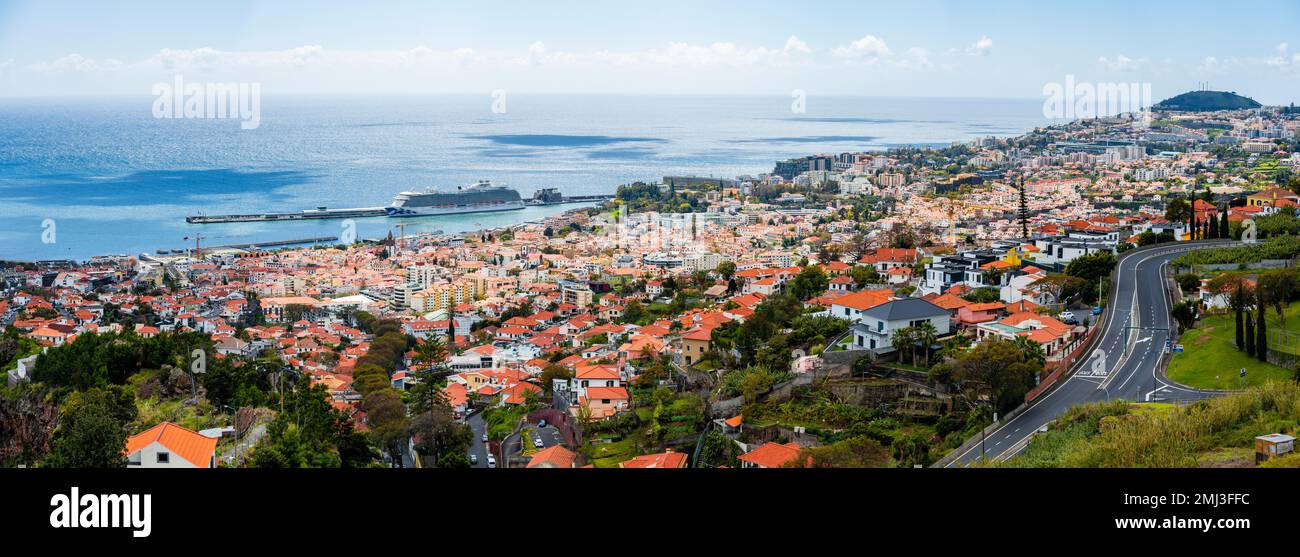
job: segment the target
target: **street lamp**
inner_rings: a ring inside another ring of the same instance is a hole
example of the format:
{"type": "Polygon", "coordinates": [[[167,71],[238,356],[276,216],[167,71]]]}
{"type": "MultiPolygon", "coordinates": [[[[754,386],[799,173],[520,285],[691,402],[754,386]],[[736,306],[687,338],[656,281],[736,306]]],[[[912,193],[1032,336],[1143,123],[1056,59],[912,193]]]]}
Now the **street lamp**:
{"type": "Polygon", "coordinates": [[[228,405],[222,404],[222,407],[231,411],[232,417],[232,426],[236,432],[236,444],[235,453],[236,463],[238,466],[240,455],[240,443],[241,437],[239,428],[235,419],[237,411],[238,410],[228,405]]]}

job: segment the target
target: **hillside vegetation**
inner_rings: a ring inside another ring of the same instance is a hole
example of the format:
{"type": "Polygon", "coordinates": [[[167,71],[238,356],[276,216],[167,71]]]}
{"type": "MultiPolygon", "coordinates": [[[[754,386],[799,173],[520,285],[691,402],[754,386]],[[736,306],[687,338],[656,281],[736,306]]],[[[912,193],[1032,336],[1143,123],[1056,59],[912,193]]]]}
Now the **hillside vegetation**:
{"type": "Polygon", "coordinates": [[[1261,104],[1256,101],[1233,92],[1215,91],[1193,91],[1184,93],[1158,103],[1153,107],[1158,110],[1183,111],[1201,112],[1206,111],[1231,110],[1260,108],[1261,104]]]}
{"type": "MultiPolygon", "coordinates": [[[[1148,467],[1195,467],[1224,465],[1222,454],[1234,455],[1234,460],[1227,465],[1253,466],[1253,444],[1255,436],[1272,433],[1295,434],[1300,427],[1300,386],[1293,382],[1272,382],[1245,392],[1193,403],[1184,406],[1141,404],[1119,401],[1076,406],[1059,418],[1047,432],[1037,435],[1022,455],[1001,464],[1007,467],[1096,467],[1119,468],[1148,467]]],[[[1283,466],[1288,462],[1274,462],[1270,466],[1283,466]]]]}

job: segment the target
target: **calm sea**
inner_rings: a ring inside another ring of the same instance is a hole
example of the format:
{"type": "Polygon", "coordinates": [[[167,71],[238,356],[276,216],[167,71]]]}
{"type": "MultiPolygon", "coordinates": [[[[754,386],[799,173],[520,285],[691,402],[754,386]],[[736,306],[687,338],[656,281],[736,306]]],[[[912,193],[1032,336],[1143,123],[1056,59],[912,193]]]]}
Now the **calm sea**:
{"type": "MultiPolygon", "coordinates": [[[[212,245],[339,235],[339,221],[187,225],[185,215],[258,212],[387,205],[399,190],[462,186],[481,179],[507,182],[527,198],[538,188],[554,187],[569,195],[613,193],[619,184],[671,175],[733,176],[771,171],[774,160],[809,154],[878,149],[901,145],[941,145],[977,137],[1017,135],[1044,123],[1040,100],[845,98],[809,97],[805,113],[793,114],[789,97],[510,95],[503,113],[493,113],[491,96],[294,98],[263,96],[260,128],[242,131],[237,120],[181,120],[152,118],[152,97],[0,99],[0,259],[84,259],[93,255],[142,253],[187,246],[184,238],[201,232],[212,245]]],[[[572,207],[560,206],[486,215],[466,215],[412,220],[408,232],[435,230],[455,232],[532,220],[572,207]]],[[[368,238],[384,236],[397,220],[374,218],[356,220],[358,236],[368,238]]]]}

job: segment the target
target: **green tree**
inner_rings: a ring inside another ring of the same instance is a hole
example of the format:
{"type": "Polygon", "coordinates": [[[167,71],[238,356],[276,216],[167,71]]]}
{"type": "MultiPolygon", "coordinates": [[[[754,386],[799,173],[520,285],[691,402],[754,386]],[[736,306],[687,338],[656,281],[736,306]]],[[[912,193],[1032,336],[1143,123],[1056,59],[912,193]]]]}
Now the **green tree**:
{"type": "MultiPolygon", "coordinates": [[[[930,321],[925,321],[914,328],[914,337],[915,341],[921,344],[924,350],[925,356],[925,365],[928,367],[930,363],[931,346],[937,342],[937,331],[930,321]]],[[[915,355],[913,355],[913,365],[916,365],[915,355]]]]}
{"type": "Polygon", "coordinates": [[[60,413],[60,423],[51,440],[51,450],[46,462],[48,466],[59,468],[116,468],[124,466],[124,451],[128,434],[125,426],[137,417],[133,393],[122,387],[106,387],[73,393],[66,398],[60,413]]]}
{"type": "Polygon", "coordinates": [[[569,379],[574,376],[574,372],[567,367],[557,364],[552,364],[544,368],[539,378],[541,385],[546,393],[551,394],[553,387],[553,383],[555,379],[569,379]]]}
{"type": "Polygon", "coordinates": [[[401,466],[401,458],[408,435],[409,420],[406,408],[396,390],[391,388],[381,388],[365,395],[361,403],[361,408],[366,414],[366,421],[370,427],[370,437],[373,444],[385,452],[395,465],[401,466]]]}
{"type": "Polygon", "coordinates": [[[1108,251],[1102,251],[1077,257],[1068,263],[1065,270],[1065,274],[1087,280],[1087,289],[1082,292],[1085,301],[1091,302],[1096,299],[1098,286],[1103,278],[1109,276],[1116,264],[1115,255],[1108,251]]]}
{"type": "Polygon", "coordinates": [[[1178,323],[1182,329],[1188,329],[1194,327],[1196,316],[1196,308],[1195,303],[1189,300],[1183,300],[1171,307],[1171,315],[1178,323]]]}
{"type": "Polygon", "coordinates": [[[299,468],[310,467],[364,467],[373,462],[375,455],[363,435],[354,428],[351,419],[331,406],[331,398],[323,386],[300,383],[287,392],[283,408],[268,425],[266,434],[249,456],[250,465],[256,467],[299,468]]]}
{"type": "Polygon", "coordinates": [[[1240,351],[1246,350],[1245,341],[1244,317],[1245,295],[1243,282],[1238,281],[1233,295],[1230,300],[1235,316],[1235,346],[1240,351]]]}
{"type": "Polygon", "coordinates": [[[719,264],[715,270],[725,281],[730,281],[736,272],[736,264],[731,261],[724,261],[719,264]]]}
{"type": "Polygon", "coordinates": [[[900,353],[900,361],[902,360],[901,355],[905,350],[909,356],[914,356],[916,339],[917,339],[916,330],[912,327],[903,327],[894,330],[891,334],[891,346],[900,353]]]}
{"type": "Polygon", "coordinates": [[[1181,273],[1176,276],[1175,280],[1179,287],[1184,292],[1189,292],[1197,289],[1200,285],[1200,276],[1195,273],[1181,273]]]}
{"type": "Polygon", "coordinates": [[[973,349],[958,356],[955,363],[953,377],[958,382],[975,385],[987,394],[998,411],[1004,413],[1023,403],[1025,395],[1033,385],[1035,376],[1041,368],[1026,358],[1025,352],[1013,342],[1001,339],[988,339],[976,345],[973,349]]]}
{"type": "Polygon", "coordinates": [[[1047,356],[1041,344],[1025,336],[1016,336],[1012,341],[1021,351],[1027,361],[1032,363],[1040,369],[1046,364],[1047,356]]]}
{"type": "Polygon", "coordinates": [[[702,442],[697,462],[695,464],[695,468],[715,468],[724,466],[736,469],[740,464],[737,458],[741,453],[739,446],[732,440],[718,431],[710,430],[705,436],[702,442]]]}
{"type": "Polygon", "coordinates": [[[1265,295],[1264,297],[1261,290],[1257,289],[1257,302],[1256,306],[1257,322],[1255,329],[1255,340],[1256,344],[1255,351],[1255,355],[1258,360],[1262,362],[1266,362],[1268,357],[1268,343],[1266,325],[1266,316],[1267,312],[1265,295]]]}
{"type": "Polygon", "coordinates": [[[790,283],[790,289],[792,294],[800,300],[807,300],[823,294],[829,286],[829,279],[823,270],[818,266],[808,266],[801,271],[790,283]]]}
{"type": "Polygon", "coordinates": [[[1174,198],[1167,203],[1165,213],[1165,219],[1171,222],[1178,223],[1188,222],[1192,218],[1193,214],[1191,205],[1186,199],[1180,198],[1174,198]]]}
{"type": "Polygon", "coordinates": [[[873,266],[865,265],[857,265],[851,270],[850,275],[854,282],[859,288],[870,284],[878,284],[883,282],[881,276],[873,266]]]}

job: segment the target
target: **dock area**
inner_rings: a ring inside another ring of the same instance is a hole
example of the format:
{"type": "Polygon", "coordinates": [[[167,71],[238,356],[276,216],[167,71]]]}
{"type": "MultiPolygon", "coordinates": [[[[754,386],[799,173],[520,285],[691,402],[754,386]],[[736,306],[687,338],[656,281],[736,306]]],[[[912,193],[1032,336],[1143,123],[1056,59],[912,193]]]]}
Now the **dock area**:
{"type": "MultiPolygon", "coordinates": [[[[340,239],[336,236],[324,236],[299,239],[278,240],[217,245],[203,247],[204,251],[227,249],[259,249],[275,247],[327,243],[335,243],[340,239]]],[[[190,249],[160,249],[156,251],[160,255],[172,255],[188,253],[190,249]]]]}
{"type": "MultiPolygon", "coordinates": [[[[387,215],[384,207],[333,209],[324,207],[294,212],[279,212],[215,215],[188,215],[185,220],[190,224],[206,224],[273,221],[293,221],[313,219],[336,219],[382,217],[387,215]]],[[[563,196],[553,189],[539,190],[532,198],[523,201],[524,206],[542,206],[568,204],[607,202],[615,198],[611,195],[563,196]]]]}
{"type": "Polygon", "coordinates": [[[221,215],[194,215],[186,217],[186,222],[192,224],[234,223],[239,222],[283,221],[289,221],[313,219],[335,219],[377,217],[386,216],[386,211],[381,207],[365,208],[331,209],[322,207],[315,209],[285,213],[264,213],[221,215]]]}

